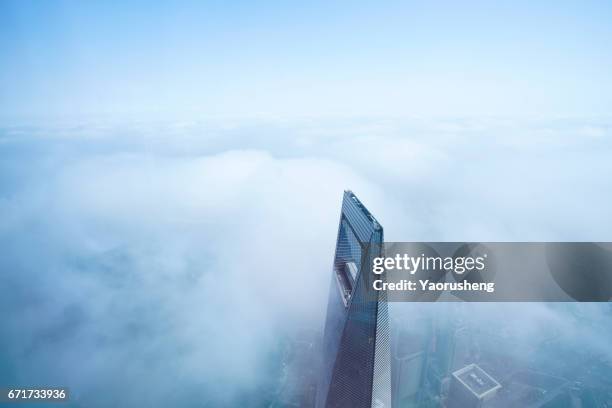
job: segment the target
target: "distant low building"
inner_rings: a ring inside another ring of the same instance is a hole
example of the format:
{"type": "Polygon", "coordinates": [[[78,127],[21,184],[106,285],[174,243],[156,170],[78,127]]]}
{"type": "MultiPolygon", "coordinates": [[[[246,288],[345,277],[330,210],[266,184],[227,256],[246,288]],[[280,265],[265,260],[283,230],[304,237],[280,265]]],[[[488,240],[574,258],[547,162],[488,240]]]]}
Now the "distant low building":
{"type": "Polygon", "coordinates": [[[478,408],[490,406],[488,403],[496,394],[501,387],[500,384],[476,364],[471,364],[452,373],[451,382],[448,399],[448,408],[478,408]]]}

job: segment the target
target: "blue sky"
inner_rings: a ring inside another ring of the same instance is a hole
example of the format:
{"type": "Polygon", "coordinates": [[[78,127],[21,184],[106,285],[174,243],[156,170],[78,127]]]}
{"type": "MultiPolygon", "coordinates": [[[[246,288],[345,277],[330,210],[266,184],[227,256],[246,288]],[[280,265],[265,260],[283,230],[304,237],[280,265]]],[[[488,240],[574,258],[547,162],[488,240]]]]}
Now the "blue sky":
{"type": "Polygon", "coordinates": [[[62,117],[94,114],[154,116],[268,117],[283,118],[330,116],[480,116],[575,116],[608,114],[612,98],[612,51],[612,5],[608,2],[391,2],[294,2],[120,2],[24,1],[3,1],[0,6],[0,111],[1,117],[62,117]]]}

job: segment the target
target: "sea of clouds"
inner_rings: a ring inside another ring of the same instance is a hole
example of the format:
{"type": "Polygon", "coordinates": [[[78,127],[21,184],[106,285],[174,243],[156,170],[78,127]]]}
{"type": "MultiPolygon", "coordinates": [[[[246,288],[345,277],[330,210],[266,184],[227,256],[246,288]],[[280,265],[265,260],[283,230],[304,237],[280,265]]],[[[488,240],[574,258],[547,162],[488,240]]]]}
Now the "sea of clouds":
{"type": "MultiPolygon", "coordinates": [[[[77,406],[231,406],[233,395],[260,387],[280,336],[303,326],[322,330],[342,191],[351,188],[384,226],[387,241],[497,241],[564,240],[610,241],[612,237],[612,121],[606,118],[470,119],[365,119],[307,119],[296,121],[267,120],[111,121],[99,118],[65,123],[17,123],[0,126],[0,308],[3,318],[0,327],[0,384],[23,385],[48,384],[67,385],[73,390],[77,406]]],[[[532,313],[533,318],[562,322],[544,313],[532,313]]]]}

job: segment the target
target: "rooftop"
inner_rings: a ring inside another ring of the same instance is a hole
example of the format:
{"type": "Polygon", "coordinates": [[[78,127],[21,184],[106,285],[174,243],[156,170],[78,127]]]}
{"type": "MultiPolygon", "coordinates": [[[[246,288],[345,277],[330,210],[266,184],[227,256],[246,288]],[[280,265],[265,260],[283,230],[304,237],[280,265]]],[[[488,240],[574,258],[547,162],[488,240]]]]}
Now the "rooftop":
{"type": "Polygon", "coordinates": [[[493,393],[502,386],[476,364],[471,364],[454,372],[452,375],[479,399],[483,398],[493,393]]]}

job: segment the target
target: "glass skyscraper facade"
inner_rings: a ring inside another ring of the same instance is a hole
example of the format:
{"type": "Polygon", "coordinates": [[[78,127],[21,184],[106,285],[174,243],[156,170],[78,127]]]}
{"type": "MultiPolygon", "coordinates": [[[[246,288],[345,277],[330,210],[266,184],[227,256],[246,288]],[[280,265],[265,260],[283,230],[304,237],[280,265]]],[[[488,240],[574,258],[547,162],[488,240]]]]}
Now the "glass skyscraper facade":
{"type": "Polygon", "coordinates": [[[343,199],[332,273],[323,343],[323,361],[317,389],[317,407],[349,407],[353,408],[368,407],[382,408],[391,406],[391,382],[388,311],[384,292],[377,292],[372,289],[372,281],[377,276],[372,273],[372,259],[383,255],[383,228],[351,191],[345,191],[343,199]]]}

